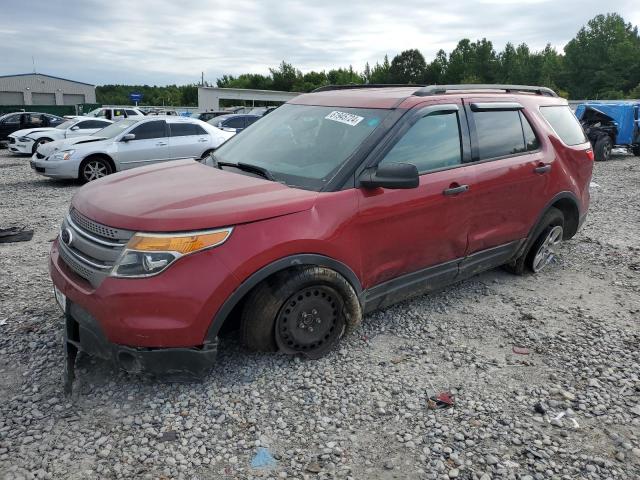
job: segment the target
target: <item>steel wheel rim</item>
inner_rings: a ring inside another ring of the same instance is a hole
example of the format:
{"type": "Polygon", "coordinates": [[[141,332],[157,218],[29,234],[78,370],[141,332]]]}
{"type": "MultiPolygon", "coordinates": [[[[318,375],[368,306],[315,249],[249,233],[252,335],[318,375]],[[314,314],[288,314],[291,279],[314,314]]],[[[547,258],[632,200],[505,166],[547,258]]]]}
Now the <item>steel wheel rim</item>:
{"type": "Polygon", "coordinates": [[[533,260],[533,271],[537,273],[540,271],[554,259],[556,255],[556,249],[562,240],[563,232],[563,227],[558,225],[553,227],[549,232],[540,246],[533,260]]]}
{"type": "Polygon", "coordinates": [[[91,161],[86,164],[83,171],[84,172],[84,176],[87,181],[92,181],[104,177],[108,174],[107,167],[102,162],[96,161],[91,161]]]}
{"type": "Polygon", "coordinates": [[[612,147],[608,144],[604,146],[603,154],[605,159],[611,158],[610,157],[612,151],[612,147]]]}
{"type": "Polygon", "coordinates": [[[276,320],[276,333],[279,337],[279,342],[289,350],[304,353],[312,353],[322,349],[339,337],[342,331],[341,318],[343,307],[343,302],[339,294],[332,288],[325,286],[313,286],[301,290],[289,297],[281,309],[276,320]]]}

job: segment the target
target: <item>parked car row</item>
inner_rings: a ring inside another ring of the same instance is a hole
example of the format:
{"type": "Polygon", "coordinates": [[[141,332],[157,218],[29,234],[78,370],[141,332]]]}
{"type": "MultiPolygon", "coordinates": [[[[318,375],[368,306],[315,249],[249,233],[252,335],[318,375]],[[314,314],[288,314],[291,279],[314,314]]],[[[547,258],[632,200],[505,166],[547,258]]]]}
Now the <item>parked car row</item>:
{"type": "Polygon", "coordinates": [[[157,117],[131,118],[112,123],[90,135],[77,136],[71,135],[58,140],[40,144],[32,158],[30,164],[35,171],[48,177],[57,178],[79,179],[84,182],[92,181],[113,173],[154,163],[187,158],[205,160],[210,153],[234,134],[221,130],[199,120],[175,116],[161,118],[157,117]]]}
{"type": "Polygon", "coordinates": [[[25,129],[55,127],[66,121],[61,117],[47,113],[31,112],[18,112],[7,114],[0,116],[0,142],[4,143],[8,141],[8,136],[16,131],[25,129]]]}

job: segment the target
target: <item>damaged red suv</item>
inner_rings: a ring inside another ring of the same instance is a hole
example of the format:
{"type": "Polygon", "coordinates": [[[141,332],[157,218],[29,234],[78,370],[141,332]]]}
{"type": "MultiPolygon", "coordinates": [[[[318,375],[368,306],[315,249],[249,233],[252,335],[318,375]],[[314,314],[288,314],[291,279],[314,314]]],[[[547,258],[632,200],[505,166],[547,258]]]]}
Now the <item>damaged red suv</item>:
{"type": "Polygon", "coordinates": [[[517,273],[541,271],[553,258],[556,245],[576,234],[587,213],[594,153],[568,103],[547,88],[509,85],[459,85],[420,87],[327,87],[296,97],[220,147],[207,164],[186,160],[144,167],[110,176],[82,187],[75,196],[50,254],[50,270],[58,300],[66,314],[65,344],[70,368],[78,350],[110,360],[129,371],[170,372],[196,376],[206,373],[214,360],[219,332],[238,328],[242,342],[248,349],[319,357],[330,349],[370,311],[504,264],[517,273]]]}

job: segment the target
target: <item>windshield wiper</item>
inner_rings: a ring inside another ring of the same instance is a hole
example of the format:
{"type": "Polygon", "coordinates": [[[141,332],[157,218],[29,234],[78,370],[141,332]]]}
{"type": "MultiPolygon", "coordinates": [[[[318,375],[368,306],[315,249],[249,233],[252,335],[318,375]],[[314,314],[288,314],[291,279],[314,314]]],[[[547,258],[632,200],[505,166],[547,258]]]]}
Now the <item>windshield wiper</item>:
{"type": "Polygon", "coordinates": [[[275,181],[275,179],[271,173],[266,169],[262,167],[255,165],[245,163],[241,162],[235,163],[220,161],[216,161],[214,157],[214,166],[220,169],[222,166],[226,166],[240,169],[241,170],[252,173],[255,173],[261,176],[270,181],[275,181]]]}

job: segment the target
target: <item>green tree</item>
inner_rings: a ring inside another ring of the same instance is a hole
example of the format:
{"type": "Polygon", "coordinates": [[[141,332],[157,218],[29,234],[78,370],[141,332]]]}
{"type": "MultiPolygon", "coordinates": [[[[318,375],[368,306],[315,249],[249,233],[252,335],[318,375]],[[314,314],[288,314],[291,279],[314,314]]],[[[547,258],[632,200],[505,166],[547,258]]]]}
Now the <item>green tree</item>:
{"type": "Polygon", "coordinates": [[[385,55],[384,59],[382,64],[376,63],[371,72],[370,83],[377,84],[385,84],[392,83],[391,80],[390,70],[391,66],[387,55],[385,55]]]}
{"type": "Polygon", "coordinates": [[[614,13],[605,15],[599,15],[589,21],[565,47],[565,57],[564,61],[567,74],[567,86],[572,98],[586,98],[610,92],[622,91],[627,92],[640,82],[640,39],[637,28],[626,22],[620,15],[614,13]]]}
{"type": "Polygon", "coordinates": [[[272,89],[283,91],[293,91],[293,87],[297,80],[302,77],[302,73],[294,68],[291,64],[282,61],[278,68],[274,69],[270,69],[272,80],[272,89]]]}
{"type": "Polygon", "coordinates": [[[426,68],[426,62],[423,55],[416,49],[410,49],[402,52],[394,57],[390,66],[390,78],[392,83],[407,84],[416,84],[420,83],[424,80],[426,68]]]}

